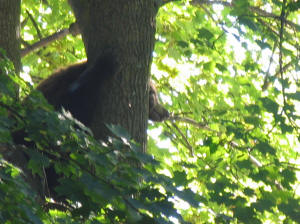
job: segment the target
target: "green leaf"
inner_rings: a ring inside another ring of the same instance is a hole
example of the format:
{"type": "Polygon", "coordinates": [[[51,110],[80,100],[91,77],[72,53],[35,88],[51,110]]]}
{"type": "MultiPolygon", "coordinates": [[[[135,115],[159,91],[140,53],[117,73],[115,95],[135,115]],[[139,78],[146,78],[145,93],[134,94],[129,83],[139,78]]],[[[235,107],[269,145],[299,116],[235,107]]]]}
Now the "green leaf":
{"type": "Polygon", "coordinates": [[[240,168],[243,169],[244,168],[250,170],[252,167],[252,163],[248,160],[247,159],[245,160],[237,161],[236,165],[240,168]]]}
{"type": "Polygon", "coordinates": [[[293,133],[294,129],[294,127],[289,125],[284,124],[286,123],[281,122],[280,124],[280,128],[283,134],[289,133],[293,133]]]}
{"type": "Polygon", "coordinates": [[[244,192],[244,194],[248,196],[252,196],[256,194],[255,193],[253,189],[246,187],[243,192],[244,192]]]}
{"type": "Polygon", "coordinates": [[[214,34],[209,31],[209,30],[205,28],[202,28],[198,30],[198,36],[201,40],[202,38],[207,40],[208,41],[214,37],[214,34]]]}
{"type": "Polygon", "coordinates": [[[296,1],[298,2],[289,2],[287,6],[287,9],[288,7],[290,11],[298,11],[296,10],[300,9],[300,1],[296,1]]]}
{"type": "Polygon", "coordinates": [[[49,158],[44,155],[40,152],[39,151],[31,150],[27,149],[28,153],[29,154],[31,159],[30,160],[28,164],[28,167],[33,170],[32,171],[33,173],[37,173],[41,176],[44,176],[43,169],[49,166],[50,164],[49,158]]]}
{"type": "Polygon", "coordinates": [[[275,205],[271,200],[265,198],[258,200],[250,206],[261,212],[268,211],[272,211],[272,207],[276,206],[275,205]]]}
{"type": "Polygon", "coordinates": [[[246,105],[245,108],[249,113],[253,115],[256,114],[260,114],[261,111],[259,106],[255,104],[250,104],[252,105],[246,105]]]}
{"type": "Polygon", "coordinates": [[[261,41],[262,40],[255,40],[255,41],[258,45],[258,47],[259,45],[261,49],[272,49],[272,48],[269,44],[269,43],[261,41]]]}
{"type": "Polygon", "coordinates": [[[248,18],[244,17],[240,17],[239,20],[240,23],[246,26],[252,30],[254,31],[258,31],[256,30],[258,29],[254,21],[248,18]]]}
{"type": "Polygon", "coordinates": [[[212,72],[215,66],[215,63],[211,61],[203,64],[203,69],[207,72],[212,72]]]}
{"type": "Polygon", "coordinates": [[[227,70],[227,68],[223,65],[219,63],[216,63],[216,68],[221,72],[226,72],[227,70]]]}
{"type": "Polygon", "coordinates": [[[205,202],[206,200],[207,199],[199,195],[194,193],[194,192],[189,189],[185,189],[182,191],[176,191],[176,195],[187,202],[192,206],[198,209],[200,201],[201,202],[205,202]]]}
{"type": "Polygon", "coordinates": [[[287,215],[293,220],[296,222],[298,222],[300,219],[300,203],[299,199],[291,199],[287,202],[289,203],[282,203],[278,206],[279,210],[283,212],[283,213],[287,215]]]}
{"type": "Polygon", "coordinates": [[[289,169],[284,169],[281,173],[282,177],[284,178],[282,182],[283,187],[289,188],[292,189],[292,186],[291,185],[295,183],[297,180],[295,172],[294,172],[289,169]]]}
{"type": "Polygon", "coordinates": [[[189,46],[189,44],[187,42],[183,41],[179,41],[177,42],[178,46],[179,46],[183,48],[188,48],[189,46]]]}
{"type": "Polygon", "coordinates": [[[87,190],[86,189],[86,194],[89,194],[92,198],[93,196],[94,200],[105,199],[109,201],[111,200],[119,194],[116,190],[106,184],[102,184],[94,178],[89,175],[90,174],[84,173],[80,179],[81,184],[84,184],[87,190]]]}
{"type": "Polygon", "coordinates": [[[260,125],[260,119],[258,117],[254,116],[247,116],[245,117],[244,118],[245,122],[249,124],[253,124],[256,128],[257,127],[260,125]]]}
{"type": "Polygon", "coordinates": [[[246,223],[257,224],[257,223],[261,224],[261,220],[260,222],[255,216],[255,213],[253,208],[249,207],[242,207],[238,206],[233,209],[234,213],[234,216],[238,218],[238,220],[239,220],[246,223]]]}
{"type": "Polygon", "coordinates": [[[184,171],[180,172],[181,171],[175,171],[173,177],[174,183],[175,181],[176,186],[186,186],[187,182],[188,182],[187,179],[186,173],[184,171]]]}
{"type": "Polygon", "coordinates": [[[240,128],[232,125],[228,126],[230,125],[226,126],[226,129],[228,133],[229,134],[233,133],[235,136],[235,138],[239,139],[243,139],[245,137],[243,131],[244,130],[240,128]]]}
{"type": "Polygon", "coordinates": [[[121,138],[125,138],[126,140],[130,141],[131,138],[127,130],[122,127],[117,125],[112,125],[112,124],[110,125],[106,125],[107,127],[112,133],[121,138]]]}
{"type": "Polygon", "coordinates": [[[261,102],[262,100],[263,105],[267,111],[273,113],[273,114],[277,114],[278,113],[279,105],[275,102],[269,98],[265,97],[264,98],[260,98],[261,102]]]}
{"type": "Polygon", "coordinates": [[[214,143],[212,139],[213,138],[208,137],[210,138],[205,139],[204,144],[204,145],[209,146],[210,152],[212,154],[213,154],[217,151],[218,147],[218,144],[214,143]]]}
{"type": "Polygon", "coordinates": [[[267,142],[260,142],[254,147],[257,149],[262,153],[264,154],[268,154],[268,153],[272,155],[275,155],[276,154],[276,150],[267,142]]]}
{"type": "Polygon", "coordinates": [[[91,151],[85,154],[86,159],[87,158],[91,161],[92,161],[97,164],[104,167],[109,167],[111,165],[111,161],[110,160],[109,161],[107,157],[100,154],[99,156],[99,154],[92,151],[91,151]]]}
{"type": "Polygon", "coordinates": [[[294,99],[300,101],[300,92],[298,91],[294,93],[286,93],[286,96],[291,99],[294,99]]]}

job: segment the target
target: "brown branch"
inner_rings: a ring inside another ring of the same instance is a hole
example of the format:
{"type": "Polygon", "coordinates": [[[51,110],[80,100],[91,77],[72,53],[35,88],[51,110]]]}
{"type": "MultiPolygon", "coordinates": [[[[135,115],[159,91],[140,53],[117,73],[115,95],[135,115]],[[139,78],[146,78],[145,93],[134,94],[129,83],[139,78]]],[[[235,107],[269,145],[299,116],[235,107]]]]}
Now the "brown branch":
{"type": "Polygon", "coordinates": [[[177,131],[180,135],[184,141],[184,145],[188,148],[189,151],[191,156],[195,155],[194,154],[194,150],[193,147],[189,142],[187,138],[182,132],[178,126],[173,122],[177,121],[180,122],[184,122],[192,125],[198,128],[209,131],[213,131],[214,133],[214,130],[210,129],[207,125],[200,123],[190,118],[186,117],[174,116],[172,116],[167,119],[168,121],[169,119],[172,123],[172,125],[177,131]]]}
{"type": "Polygon", "coordinates": [[[36,22],[31,14],[27,9],[26,12],[33,25],[36,30],[37,34],[40,40],[41,38],[42,40],[42,35],[37,23],[36,22]]]}
{"type": "MultiPolygon", "coordinates": [[[[281,13],[280,18],[281,20],[280,23],[281,21],[280,30],[279,49],[279,60],[280,72],[281,78],[283,81],[283,73],[284,75],[283,66],[283,56],[282,52],[283,38],[283,34],[285,23],[285,18],[286,14],[285,9],[286,0],[283,0],[281,13]]],[[[283,89],[283,94],[284,92],[284,87],[283,89]]]]}
{"type": "Polygon", "coordinates": [[[266,22],[259,18],[257,18],[258,21],[272,33],[276,36],[279,36],[279,33],[270,26],[269,23],[266,22]]]}
{"type": "Polygon", "coordinates": [[[20,25],[22,29],[23,28],[24,28],[28,21],[29,17],[26,17],[23,21],[22,20],[20,25]]]}
{"type": "Polygon", "coordinates": [[[186,117],[175,116],[172,116],[166,120],[176,121],[188,123],[193,125],[204,130],[211,131],[215,131],[211,129],[206,125],[201,123],[200,123],[190,118],[186,117]]]}
{"type": "Polygon", "coordinates": [[[49,44],[57,40],[61,39],[66,36],[66,35],[71,34],[74,36],[78,35],[80,32],[77,23],[72,23],[69,28],[66,28],[45,38],[44,38],[37,42],[32,45],[22,42],[25,46],[27,46],[26,48],[21,50],[21,57],[23,57],[30,53],[48,45],[49,44]]]}
{"type": "MultiPolygon", "coordinates": [[[[274,77],[278,77],[277,78],[281,77],[281,73],[285,73],[293,64],[291,60],[290,62],[289,62],[280,68],[278,70],[275,74],[274,77]]],[[[262,85],[262,90],[264,91],[269,87],[270,83],[269,76],[266,76],[264,82],[263,87],[262,85]]]]}
{"type": "Polygon", "coordinates": [[[187,147],[190,153],[190,156],[193,156],[194,155],[194,151],[192,146],[189,142],[186,137],[182,132],[178,126],[173,122],[172,125],[178,132],[183,139],[185,143],[184,145],[187,147]]]}

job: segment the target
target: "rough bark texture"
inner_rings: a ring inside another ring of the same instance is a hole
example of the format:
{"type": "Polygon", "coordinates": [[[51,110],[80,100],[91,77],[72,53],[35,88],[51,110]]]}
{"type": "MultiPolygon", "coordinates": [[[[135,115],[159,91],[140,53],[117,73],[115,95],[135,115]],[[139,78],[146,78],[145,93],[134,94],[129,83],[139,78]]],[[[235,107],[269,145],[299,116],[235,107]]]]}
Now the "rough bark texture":
{"type": "Polygon", "coordinates": [[[97,138],[104,138],[109,134],[103,123],[120,125],[129,131],[133,139],[134,139],[143,146],[143,151],[146,151],[146,133],[147,127],[149,99],[148,98],[149,90],[148,81],[153,48],[154,44],[155,26],[155,18],[157,11],[157,7],[153,0],[142,1],[138,0],[122,1],[124,0],[69,0],[73,9],[81,30],[83,39],[87,52],[88,59],[92,61],[95,57],[108,49],[112,50],[116,56],[117,62],[119,66],[117,74],[113,74],[112,79],[108,81],[100,91],[101,96],[99,102],[95,102],[97,105],[97,115],[93,119],[92,130],[97,138]]]}
{"type": "Polygon", "coordinates": [[[12,60],[16,68],[16,72],[20,71],[21,64],[20,57],[20,6],[21,0],[1,0],[0,3],[0,48],[4,48],[10,60],[12,60]]]}

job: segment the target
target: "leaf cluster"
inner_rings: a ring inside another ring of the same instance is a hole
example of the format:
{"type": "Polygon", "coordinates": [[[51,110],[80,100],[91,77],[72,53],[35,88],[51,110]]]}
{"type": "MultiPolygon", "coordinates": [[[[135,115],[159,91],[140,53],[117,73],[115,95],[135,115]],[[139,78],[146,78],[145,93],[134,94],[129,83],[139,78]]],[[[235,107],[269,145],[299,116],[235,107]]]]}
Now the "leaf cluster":
{"type": "Polygon", "coordinates": [[[296,4],[287,3],[284,26],[280,29],[281,23],[276,15],[280,15],[284,7],[282,1],[241,1],[230,3],[226,1],[206,1],[202,4],[197,1],[191,1],[190,5],[175,3],[167,5],[160,10],[158,18],[157,44],[155,50],[153,74],[159,78],[162,99],[169,105],[168,109],[173,112],[171,119],[163,124],[163,128],[153,125],[153,130],[161,132],[160,140],[150,139],[151,152],[162,161],[162,170],[169,173],[185,187],[190,186],[205,199],[197,208],[181,208],[185,218],[193,223],[262,223],[266,222],[283,223],[297,223],[300,219],[299,177],[297,178],[299,170],[299,87],[298,58],[299,26],[291,23],[297,14],[294,9],[296,4]],[[168,153],[160,153],[166,149],[158,147],[160,141],[170,144],[168,153]],[[263,12],[263,7],[269,4],[272,9],[272,13],[263,12]]]}
{"type": "Polygon", "coordinates": [[[67,220],[71,223],[85,222],[90,223],[170,223],[169,218],[172,217],[184,223],[182,217],[174,207],[172,198],[180,198],[197,207],[198,202],[194,193],[188,189],[178,190],[177,185],[167,176],[160,174],[155,170],[161,165],[152,156],[141,153],[138,145],[133,142],[127,132],[118,126],[108,126],[114,136],[105,144],[94,139],[89,130],[77,121],[67,112],[55,112],[38,91],[31,90],[21,103],[16,97],[16,91],[23,91],[30,88],[23,80],[14,75],[13,71],[2,64],[1,78],[3,85],[0,86],[0,126],[1,152],[10,147],[23,154],[27,161],[25,165],[29,171],[21,170],[7,160],[5,156],[1,157],[0,172],[0,219],[1,223],[63,223],[67,220]],[[57,184],[55,191],[58,202],[63,199],[61,203],[55,203],[51,200],[47,200],[38,204],[34,201],[39,197],[34,187],[25,183],[22,177],[31,174],[42,179],[39,188],[41,189],[45,181],[44,197],[48,197],[47,178],[44,171],[50,168],[54,169],[57,176],[57,184]],[[15,135],[21,132],[25,137],[25,141],[21,142],[15,135]]]}

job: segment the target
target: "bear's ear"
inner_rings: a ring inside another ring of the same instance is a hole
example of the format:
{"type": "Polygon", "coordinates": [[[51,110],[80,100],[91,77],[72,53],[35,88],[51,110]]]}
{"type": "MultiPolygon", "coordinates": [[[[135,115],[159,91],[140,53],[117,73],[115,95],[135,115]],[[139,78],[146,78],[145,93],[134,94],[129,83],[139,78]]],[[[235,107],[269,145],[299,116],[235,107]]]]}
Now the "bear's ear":
{"type": "Polygon", "coordinates": [[[149,118],[150,120],[160,122],[167,119],[170,115],[168,111],[159,103],[158,94],[157,96],[157,91],[152,81],[149,81],[149,118]]]}

